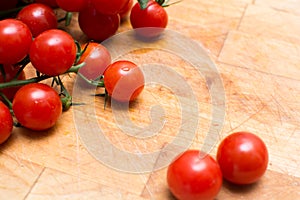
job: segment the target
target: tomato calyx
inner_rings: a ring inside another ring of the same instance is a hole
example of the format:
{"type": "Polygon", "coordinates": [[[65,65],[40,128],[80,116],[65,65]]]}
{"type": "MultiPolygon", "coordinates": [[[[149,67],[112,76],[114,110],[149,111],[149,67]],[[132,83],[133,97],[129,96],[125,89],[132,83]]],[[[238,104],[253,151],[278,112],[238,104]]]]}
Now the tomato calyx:
{"type": "MultiPolygon", "coordinates": [[[[169,2],[169,0],[155,0],[155,2],[159,4],[159,5],[163,7],[167,7],[171,5],[176,4],[182,1],[183,0],[178,0],[174,2],[169,2]]],[[[138,4],[139,3],[142,10],[146,9],[150,0],[138,0],[138,4]]]]}

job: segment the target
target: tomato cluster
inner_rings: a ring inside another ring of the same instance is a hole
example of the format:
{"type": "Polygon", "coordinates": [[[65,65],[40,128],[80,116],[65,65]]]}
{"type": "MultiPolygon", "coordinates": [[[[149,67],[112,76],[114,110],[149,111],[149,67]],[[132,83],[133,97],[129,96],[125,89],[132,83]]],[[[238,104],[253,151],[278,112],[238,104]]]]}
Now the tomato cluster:
{"type": "MultiPolygon", "coordinates": [[[[137,65],[127,60],[120,60],[113,63],[109,52],[104,46],[96,42],[89,42],[85,44],[81,44],[75,41],[70,34],[58,28],[58,20],[54,9],[58,7],[69,12],[79,12],[79,24],[83,21],[84,27],[88,23],[87,31],[99,25],[99,17],[94,21],[87,20],[85,15],[96,14],[92,16],[102,16],[100,23],[104,31],[100,30],[99,34],[96,34],[99,40],[103,40],[116,32],[110,31],[110,27],[120,23],[120,16],[124,16],[128,14],[134,1],[115,1],[114,4],[105,2],[109,5],[106,9],[107,12],[100,13],[96,5],[104,3],[100,1],[81,1],[40,0],[35,3],[30,3],[17,12],[15,16],[6,19],[0,20],[0,90],[1,100],[0,109],[4,111],[0,115],[1,126],[5,126],[0,133],[0,143],[6,141],[12,131],[13,115],[17,124],[32,130],[41,131],[48,129],[54,126],[64,110],[68,109],[72,102],[71,97],[60,78],[61,75],[75,72],[89,84],[105,87],[105,94],[118,101],[122,102],[126,102],[134,101],[142,91],[144,87],[144,78],[143,73],[137,65]],[[26,80],[24,69],[30,62],[37,72],[37,76],[26,80]],[[52,83],[57,85],[59,89],[55,89],[49,85],[39,82],[49,78],[52,78],[52,83]],[[98,11],[90,11],[96,7],[98,11]],[[111,24],[111,20],[116,20],[111,24]],[[108,21],[103,20],[105,17],[108,21]]],[[[5,1],[4,3],[10,8],[14,7],[17,3],[12,5],[5,1]]]]}
{"type": "MultiPolygon", "coordinates": [[[[68,109],[72,102],[70,95],[64,86],[60,76],[67,73],[76,73],[89,84],[105,87],[105,94],[120,102],[127,102],[134,101],[143,90],[145,82],[143,72],[135,63],[126,60],[112,61],[109,51],[103,45],[96,42],[103,41],[116,33],[122,21],[129,15],[130,23],[138,35],[146,38],[159,36],[164,30],[168,23],[168,16],[163,6],[164,0],[141,0],[133,6],[133,0],[35,0],[35,4],[31,2],[19,11],[14,18],[4,19],[0,21],[0,144],[8,139],[13,129],[14,119],[22,126],[37,131],[41,131],[52,128],[59,119],[64,109],[68,109]],[[73,39],[71,35],[64,31],[58,29],[58,21],[54,8],[59,8],[69,12],[78,12],[78,22],[81,29],[89,39],[96,41],[80,44],[73,39]],[[30,62],[37,72],[37,76],[27,80],[23,70],[30,62]],[[60,92],[49,85],[39,82],[52,77],[52,82],[60,87],[60,92]]],[[[268,163],[268,152],[265,144],[258,136],[247,132],[236,132],[227,137],[220,143],[215,160],[211,155],[196,150],[189,150],[180,155],[169,165],[167,173],[167,180],[170,190],[176,198],[183,200],[214,199],[218,194],[222,186],[223,179],[235,184],[250,184],[259,180],[266,171],[268,163]]],[[[13,9],[20,1],[3,0],[0,4],[0,9],[13,9]]]]}
{"type": "Polygon", "coordinates": [[[188,150],[182,154],[169,165],[167,173],[167,180],[169,188],[173,195],[180,200],[212,200],[217,196],[221,188],[223,178],[231,183],[240,185],[251,184],[257,181],[262,177],[266,170],[268,165],[268,153],[267,148],[263,141],[257,136],[249,132],[236,132],[231,134],[221,141],[218,148],[216,160],[207,154],[198,150],[188,150]]]}

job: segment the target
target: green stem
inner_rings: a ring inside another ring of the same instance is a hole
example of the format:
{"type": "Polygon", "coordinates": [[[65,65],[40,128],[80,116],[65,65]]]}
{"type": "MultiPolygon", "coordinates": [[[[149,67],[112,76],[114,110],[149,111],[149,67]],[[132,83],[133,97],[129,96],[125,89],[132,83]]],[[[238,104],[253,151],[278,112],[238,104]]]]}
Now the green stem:
{"type": "Polygon", "coordinates": [[[10,110],[10,112],[13,116],[12,103],[6,96],[7,95],[5,95],[1,92],[0,91],[0,96],[2,99],[6,104],[10,110]]]}
{"type": "MultiPolygon", "coordinates": [[[[53,77],[51,76],[45,75],[41,75],[30,79],[22,80],[14,80],[9,82],[1,83],[0,84],[0,89],[8,88],[11,87],[22,86],[27,84],[39,82],[47,79],[53,77]]],[[[74,73],[78,73],[79,69],[83,66],[84,66],[85,63],[81,63],[81,64],[71,67],[68,71],[63,74],[74,73]]]]}
{"type": "Polygon", "coordinates": [[[62,103],[63,109],[63,111],[68,111],[72,104],[72,97],[68,91],[65,87],[62,81],[58,75],[57,80],[56,77],[53,79],[56,79],[61,88],[61,92],[60,95],[62,103]]]}
{"type": "Polygon", "coordinates": [[[59,22],[59,23],[63,21],[65,21],[65,26],[69,26],[71,22],[73,14],[71,13],[73,12],[66,12],[65,16],[57,21],[59,22]]]}
{"type": "Polygon", "coordinates": [[[78,75],[84,80],[88,83],[95,86],[100,87],[106,87],[104,85],[104,81],[102,80],[97,81],[93,80],[90,80],[85,77],[85,76],[80,73],[76,74],[78,75]]]}

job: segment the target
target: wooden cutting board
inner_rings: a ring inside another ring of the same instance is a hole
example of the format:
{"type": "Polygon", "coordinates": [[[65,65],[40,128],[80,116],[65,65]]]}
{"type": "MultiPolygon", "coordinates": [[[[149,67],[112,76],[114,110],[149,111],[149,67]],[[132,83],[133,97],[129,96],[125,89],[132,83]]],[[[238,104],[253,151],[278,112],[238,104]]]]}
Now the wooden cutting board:
{"type": "MultiPolygon", "coordinates": [[[[270,159],[267,173],[259,182],[251,186],[239,187],[225,183],[217,199],[300,199],[300,174],[299,170],[300,160],[299,152],[300,148],[300,77],[300,1],[246,0],[213,0],[208,2],[196,0],[186,0],[166,8],[169,15],[168,28],[202,45],[215,63],[224,87],[225,97],[225,119],[216,125],[222,127],[217,143],[225,136],[236,131],[250,131],[260,136],[268,146],[270,159]]],[[[78,133],[79,128],[84,126],[88,135],[91,122],[84,109],[73,108],[63,114],[60,120],[54,128],[45,132],[34,132],[21,128],[14,128],[13,133],[8,142],[1,146],[0,166],[0,199],[110,199],[156,199],[160,200],[174,199],[169,193],[166,182],[166,167],[151,172],[134,174],[117,170],[102,163],[90,154],[78,133]]],[[[132,122],[141,127],[151,124],[151,108],[159,104],[163,110],[164,125],[155,136],[143,138],[133,137],[123,132],[117,124],[112,104],[108,103],[104,110],[104,99],[100,97],[94,98],[82,96],[75,101],[90,99],[95,103],[96,121],[106,139],[115,147],[129,153],[147,153],[158,152],[177,137],[176,133],[182,125],[182,106],[179,99],[187,97],[185,91],[174,91],[158,84],[148,84],[139,99],[129,107],[129,116],[132,122]]],[[[199,106],[198,111],[200,118],[198,126],[195,130],[196,136],[192,139],[190,148],[201,148],[210,126],[213,105],[205,77],[195,74],[195,68],[183,59],[158,49],[140,49],[121,56],[119,59],[128,59],[140,64],[158,63],[168,66],[183,77],[184,81],[191,87],[199,106]]],[[[77,40],[84,42],[86,38],[79,29],[75,17],[68,30],[77,40]]],[[[70,91],[74,90],[74,82],[76,75],[63,77],[70,91]]],[[[120,33],[131,29],[129,22],[124,20],[120,28],[120,33]]],[[[216,145],[210,153],[214,156],[216,151],[216,145]]],[[[115,159],[113,155],[108,153],[111,159],[115,159]]],[[[121,166],[123,161],[117,159],[121,166]]],[[[26,70],[30,73],[30,67],[26,70]]]]}

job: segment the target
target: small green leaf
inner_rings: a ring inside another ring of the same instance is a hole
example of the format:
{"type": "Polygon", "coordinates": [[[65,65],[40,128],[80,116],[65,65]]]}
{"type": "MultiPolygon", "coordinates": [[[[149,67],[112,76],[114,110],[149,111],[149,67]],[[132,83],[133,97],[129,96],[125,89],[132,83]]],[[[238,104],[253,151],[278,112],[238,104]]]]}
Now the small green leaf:
{"type": "Polygon", "coordinates": [[[138,0],[138,4],[139,3],[142,10],[146,9],[147,7],[147,3],[148,5],[149,0],[138,0]]]}

